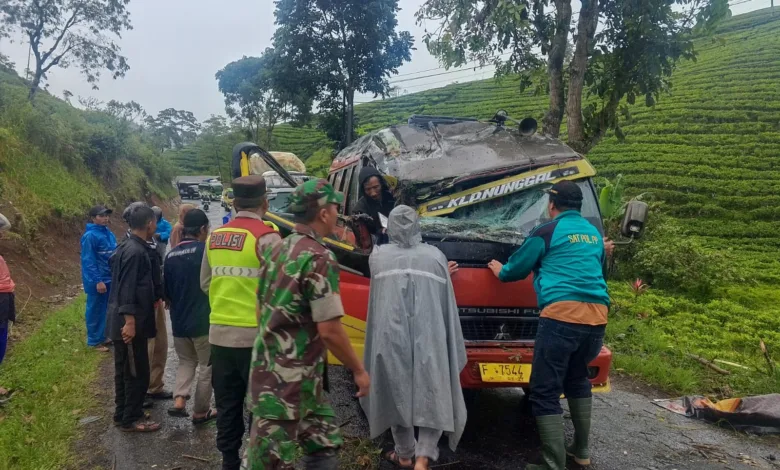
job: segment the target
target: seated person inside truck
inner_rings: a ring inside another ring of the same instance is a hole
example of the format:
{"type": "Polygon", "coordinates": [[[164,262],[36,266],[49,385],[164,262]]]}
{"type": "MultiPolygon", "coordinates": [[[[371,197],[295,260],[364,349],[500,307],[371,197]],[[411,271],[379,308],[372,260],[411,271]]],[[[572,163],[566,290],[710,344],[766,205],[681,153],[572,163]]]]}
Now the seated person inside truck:
{"type": "Polygon", "coordinates": [[[361,214],[366,214],[372,219],[372,223],[367,223],[367,229],[372,236],[376,236],[377,240],[377,244],[385,243],[387,237],[384,233],[386,222],[390,212],[395,206],[395,199],[386,180],[379,172],[376,168],[368,166],[361,169],[359,176],[359,184],[361,195],[357,203],[352,210],[352,215],[361,214]]]}

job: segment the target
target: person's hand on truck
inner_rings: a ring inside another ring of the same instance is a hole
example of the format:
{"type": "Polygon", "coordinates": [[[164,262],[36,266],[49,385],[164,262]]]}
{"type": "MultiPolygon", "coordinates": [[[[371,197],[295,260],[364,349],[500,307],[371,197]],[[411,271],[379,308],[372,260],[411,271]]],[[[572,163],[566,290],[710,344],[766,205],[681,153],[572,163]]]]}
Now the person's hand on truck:
{"type": "Polygon", "coordinates": [[[459,266],[457,262],[453,261],[448,261],[448,268],[450,276],[452,276],[459,271],[459,266]]]}
{"type": "Polygon", "coordinates": [[[608,238],[604,238],[604,244],[605,252],[607,257],[611,257],[613,254],[615,247],[615,242],[608,238]]]}
{"type": "Polygon", "coordinates": [[[499,278],[499,275],[504,265],[496,260],[493,260],[489,262],[488,267],[493,273],[496,277],[497,278],[499,278]]]}

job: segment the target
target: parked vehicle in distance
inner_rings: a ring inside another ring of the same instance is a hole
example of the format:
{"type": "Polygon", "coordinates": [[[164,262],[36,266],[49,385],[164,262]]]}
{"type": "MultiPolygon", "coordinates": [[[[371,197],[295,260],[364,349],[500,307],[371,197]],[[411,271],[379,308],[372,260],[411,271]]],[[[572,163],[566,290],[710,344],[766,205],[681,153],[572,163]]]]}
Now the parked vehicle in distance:
{"type": "Polygon", "coordinates": [[[233,189],[231,188],[225,188],[222,193],[221,201],[221,205],[226,211],[230,211],[232,209],[234,196],[233,189]]]}
{"type": "Polygon", "coordinates": [[[198,199],[200,196],[198,189],[198,185],[190,183],[177,183],[178,192],[181,199],[198,199]]]}

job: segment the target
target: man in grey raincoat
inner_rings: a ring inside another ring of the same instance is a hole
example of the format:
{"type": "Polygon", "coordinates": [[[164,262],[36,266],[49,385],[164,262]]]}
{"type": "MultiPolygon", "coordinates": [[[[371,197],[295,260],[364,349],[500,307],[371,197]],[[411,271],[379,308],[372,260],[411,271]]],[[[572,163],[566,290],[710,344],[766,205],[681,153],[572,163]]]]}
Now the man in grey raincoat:
{"type": "Polygon", "coordinates": [[[423,242],[417,213],[409,206],[398,206],[390,212],[387,230],[391,244],[376,247],[369,260],[372,275],[364,362],[373,382],[369,395],[360,401],[368,418],[372,439],[391,427],[396,449],[383,456],[401,468],[427,469],[429,460],[438,459],[438,442],[443,432],[448,435],[450,448],[454,451],[462,435],[466,421],[466,409],[459,376],[466,363],[466,352],[447,260],[440,250],[423,242]],[[419,427],[419,441],[415,442],[414,427],[419,427]]]}

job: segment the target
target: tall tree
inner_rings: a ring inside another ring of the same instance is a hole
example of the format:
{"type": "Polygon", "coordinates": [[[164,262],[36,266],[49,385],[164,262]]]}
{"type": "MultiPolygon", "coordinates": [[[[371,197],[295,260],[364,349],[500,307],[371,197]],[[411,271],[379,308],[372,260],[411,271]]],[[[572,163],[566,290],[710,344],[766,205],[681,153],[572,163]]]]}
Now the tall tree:
{"type": "Polygon", "coordinates": [[[232,62],[219,71],[216,75],[220,92],[224,95],[227,115],[245,124],[252,134],[254,141],[260,143],[260,131],[264,129],[266,136],[265,145],[269,150],[272,146],[272,134],[277,123],[291,118],[295,111],[296,106],[281,87],[275,87],[274,64],[275,57],[273,49],[268,48],[261,57],[244,57],[237,61],[232,62]]]}
{"type": "Polygon", "coordinates": [[[110,71],[113,78],[123,77],[129,68],[126,58],[120,54],[120,48],[114,41],[123,31],[131,29],[130,14],[126,7],[130,0],[3,0],[0,4],[0,20],[8,29],[21,31],[28,39],[35,63],[30,84],[29,96],[32,100],[50,70],[55,67],[67,68],[74,65],[79,67],[86,80],[96,89],[103,69],[110,71]]]}
{"type": "Polygon", "coordinates": [[[220,148],[224,147],[224,141],[230,132],[227,120],[224,116],[211,115],[210,118],[203,122],[203,130],[197,143],[201,144],[201,150],[197,153],[202,154],[202,159],[215,165],[221,178],[230,173],[223,173],[222,161],[226,155],[220,156],[220,148]]]}
{"type": "Polygon", "coordinates": [[[474,60],[495,65],[497,75],[516,73],[521,75],[521,87],[532,85],[549,93],[549,106],[543,120],[543,132],[558,137],[565,113],[567,117],[568,144],[585,154],[611,129],[621,138],[620,115],[627,115],[627,108],[619,108],[624,99],[633,105],[637,97],[643,97],[648,106],[656,102],[662,92],[671,86],[671,76],[680,60],[694,59],[696,55],[693,45],[694,33],[711,31],[718,21],[730,15],[727,0],[582,0],[575,27],[571,29],[572,15],[571,0],[427,0],[416,14],[419,22],[431,20],[439,23],[437,29],[426,33],[424,40],[431,52],[447,67],[458,66],[474,60]],[[567,46],[572,38],[575,46],[569,60],[567,46]]]}
{"type": "Polygon", "coordinates": [[[105,107],[105,111],[112,116],[122,121],[135,123],[136,124],[142,124],[147,116],[147,114],[143,107],[138,103],[134,101],[130,101],[125,103],[119,102],[115,100],[110,100],[105,107]]]}
{"type": "Polygon", "coordinates": [[[275,12],[277,27],[274,37],[274,45],[280,63],[276,70],[290,81],[280,81],[279,85],[300,96],[316,96],[320,110],[341,115],[343,128],[341,146],[347,146],[353,139],[354,116],[353,111],[355,93],[371,93],[375,96],[386,96],[390,90],[389,77],[397,73],[398,66],[409,60],[414,41],[409,32],[397,32],[398,0],[277,0],[275,12]]]}
{"type": "Polygon", "coordinates": [[[157,116],[146,116],[145,123],[148,127],[150,132],[155,136],[158,141],[159,147],[162,151],[172,148],[180,149],[186,145],[194,142],[197,137],[200,130],[200,125],[192,112],[183,110],[177,110],[173,108],[169,108],[159,112],[157,116]]]}

